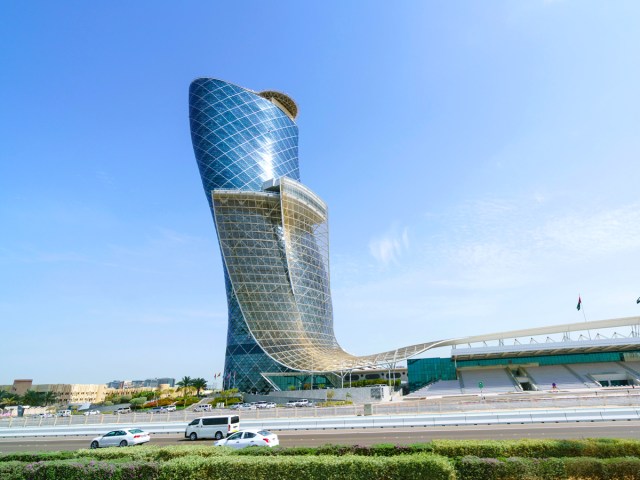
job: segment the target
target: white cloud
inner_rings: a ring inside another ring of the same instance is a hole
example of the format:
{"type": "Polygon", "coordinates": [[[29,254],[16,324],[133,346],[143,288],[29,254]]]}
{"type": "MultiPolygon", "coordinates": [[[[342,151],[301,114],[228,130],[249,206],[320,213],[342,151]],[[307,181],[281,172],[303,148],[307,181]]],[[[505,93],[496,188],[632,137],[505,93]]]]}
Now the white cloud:
{"type": "Polygon", "coordinates": [[[609,318],[637,314],[635,300],[639,293],[635,273],[640,269],[640,203],[609,205],[598,204],[569,206],[557,195],[546,195],[542,203],[535,195],[529,194],[517,198],[486,200],[465,205],[438,215],[422,216],[420,222],[410,226],[412,248],[408,249],[408,228],[394,228],[370,241],[369,251],[386,269],[382,276],[372,268],[363,276],[365,260],[348,257],[348,269],[339,266],[346,258],[337,259],[341,276],[333,277],[332,288],[338,338],[346,348],[362,354],[410,343],[460,335],[575,321],[575,302],[579,291],[588,302],[588,319],[609,318]],[[362,340],[358,332],[367,330],[366,346],[358,346],[362,340]]]}
{"type": "Polygon", "coordinates": [[[397,227],[392,227],[391,230],[382,235],[372,239],[369,243],[369,250],[372,256],[379,262],[384,265],[397,264],[399,259],[409,248],[409,241],[408,230],[406,227],[400,231],[397,227]]]}

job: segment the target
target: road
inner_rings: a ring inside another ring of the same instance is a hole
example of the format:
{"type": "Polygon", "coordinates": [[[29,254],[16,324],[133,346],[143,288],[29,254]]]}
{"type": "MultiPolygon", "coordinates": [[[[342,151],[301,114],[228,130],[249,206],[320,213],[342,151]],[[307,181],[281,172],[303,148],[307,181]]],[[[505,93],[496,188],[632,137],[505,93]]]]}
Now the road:
{"type": "MultiPolygon", "coordinates": [[[[510,439],[529,438],[542,439],[546,438],[565,439],[594,438],[629,438],[640,439],[640,421],[627,421],[625,422],[611,422],[509,425],[454,426],[448,427],[385,428],[340,430],[287,431],[277,432],[282,446],[317,446],[327,444],[350,444],[369,445],[380,443],[407,444],[425,442],[436,439],[510,439]]],[[[0,452],[4,453],[20,451],[73,450],[88,447],[92,436],[79,436],[75,437],[39,437],[12,439],[0,439],[0,452]]],[[[157,445],[174,445],[191,443],[177,435],[153,435],[151,443],[157,445]]],[[[199,441],[199,445],[211,443],[211,441],[199,441]]]]}

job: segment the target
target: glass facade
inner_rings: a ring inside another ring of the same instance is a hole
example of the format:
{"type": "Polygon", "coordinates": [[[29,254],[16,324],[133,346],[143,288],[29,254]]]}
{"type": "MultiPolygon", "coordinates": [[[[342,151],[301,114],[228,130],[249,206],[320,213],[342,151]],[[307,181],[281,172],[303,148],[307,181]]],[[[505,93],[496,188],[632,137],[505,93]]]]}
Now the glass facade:
{"type": "MultiPolygon", "coordinates": [[[[213,207],[211,192],[216,189],[233,189],[249,191],[260,191],[264,181],[286,175],[294,179],[299,179],[298,155],[298,129],[293,120],[277,106],[267,99],[253,92],[220,80],[208,78],[199,78],[192,82],[189,91],[189,112],[192,142],[205,193],[211,208],[213,207]]],[[[286,371],[284,367],[270,358],[258,345],[249,331],[225,268],[225,280],[228,308],[228,326],[224,376],[225,387],[236,387],[243,391],[263,391],[271,388],[259,373],[286,371]]]]}
{"type": "Polygon", "coordinates": [[[443,342],[428,342],[368,356],[354,356],[341,349],[334,334],[330,287],[328,221],[327,206],[317,195],[299,182],[298,148],[298,131],[294,121],[298,109],[289,97],[274,91],[258,93],[216,79],[202,78],[192,82],[189,92],[189,108],[192,142],[205,193],[213,213],[223,260],[229,317],[224,378],[225,388],[236,387],[243,391],[265,391],[271,388],[261,373],[296,372],[335,372],[396,363],[443,342]]]}
{"type": "Polygon", "coordinates": [[[531,364],[536,364],[541,366],[550,365],[604,362],[619,362],[625,360],[625,352],[595,352],[589,353],[562,354],[500,358],[457,361],[456,363],[458,368],[481,366],[501,366],[531,364]]]}
{"type": "Polygon", "coordinates": [[[506,367],[514,365],[567,365],[583,363],[636,361],[640,352],[593,352],[591,353],[559,354],[518,357],[508,357],[485,359],[455,361],[451,358],[435,358],[411,359],[407,361],[408,370],[409,390],[414,391],[428,384],[442,380],[455,380],[457,376],[456,372],[457,368],[474,367],[506,367]]]}
{"type": "Polygon", "coordinates": [[[427,358],[423,359],[407,359],[409,391],[414,391],[426,385],[436,381],[447,380],[455,380],[457,377],[455,364],[451,358],[427,358]]]}

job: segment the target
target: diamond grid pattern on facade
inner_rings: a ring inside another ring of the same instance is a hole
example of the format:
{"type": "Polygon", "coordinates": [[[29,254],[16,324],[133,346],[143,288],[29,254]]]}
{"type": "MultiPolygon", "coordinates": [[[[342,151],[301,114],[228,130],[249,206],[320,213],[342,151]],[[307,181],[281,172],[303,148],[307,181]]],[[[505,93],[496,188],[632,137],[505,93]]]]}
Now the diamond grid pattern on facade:
{"type": "MultiPolygon", "coordinates": [[[[276,106],[267,100],[249,91],[223,81],[212,79],[197,79],[191,84],[189,94],[189,107],[192,141],[206,196],[211,206],[211,191],[217,188],[228,188],[259,191],[264,180],[285,175],[299,179],[297,151],[297,125],[276,106]]],[[[244,391],[262,390],[270,388],[259,372],[287,370],[267,355],[258,346],[248,329],[225,270],[225,277],[229,318],[224,379],[226,386],[235,386],[244,391]]]]}
{"type": "Polygon", "coordinates": [[[289,115],[268,100],[253,92],[219,80],[204,78],[193,81],[189,93],[189,107],[192,141],[205,192],[213,212],[223,257],[229,316],[229,325],[225,366],[225,387],[234,386],[244,391],[261,391],[271,388],[260,373],[296,370],[327,372],[360,368],[398,361],[433,347],[441,342],[424,343],[374,355],[359,357],[351,355],[341,349],[334,335],[330,285],[328,223],[326,205],[319,197],[299,182],[297,127],[289,115]],[[277,193],[262,191],[263,181],[279,179],[277,193]]]}

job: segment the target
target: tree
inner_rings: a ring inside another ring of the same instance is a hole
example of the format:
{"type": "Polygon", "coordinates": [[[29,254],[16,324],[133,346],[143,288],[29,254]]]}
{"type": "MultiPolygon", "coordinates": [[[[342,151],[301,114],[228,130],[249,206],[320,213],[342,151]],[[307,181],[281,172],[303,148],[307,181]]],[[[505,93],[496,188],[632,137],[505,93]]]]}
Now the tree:
{"type": "Polygon", "coordinates": [[[186,396],[192,385],[192,381],[191,377],[187,376],[184,376],[180,381],[175,384],[183,391],[184,401],[185,406],[186,404],[186,396]]]}
{"type": "Polygon", "coordinates": [[[196,395],[200,397],[200,391],[206,388],[207,383],[206,379],[200,377],[192,380],[191,385],[192,387],[196,389],[196,395]]]}
{"type": "Polygon", "coordinates": [[[140,408],[147,402],[147,398],[145,397],[136,397],[131,400],[131,408],[135,410],[140,408]]]}
{"type": "Polygon", "coordinates": [[[18,398],[18,396],[12,393],[4,391],[0,391],[0,406],[14,405],[18,403],[19,403],[18,398]]]}
{"type": "Polygon", "coordinates": [[[36,406],[40,406],[42,402],[42,394],[33,390],[27,390],[21,398],[21,402],[25,405],[36,406]]]}
{"type": "Polygon", "coordinates": [[[58,394],[54,392],[50,391],[46,391],[42,396],[42,399],[44,406],[48,406],[50,404],[55,404],[58,398],[58,394]]]}

